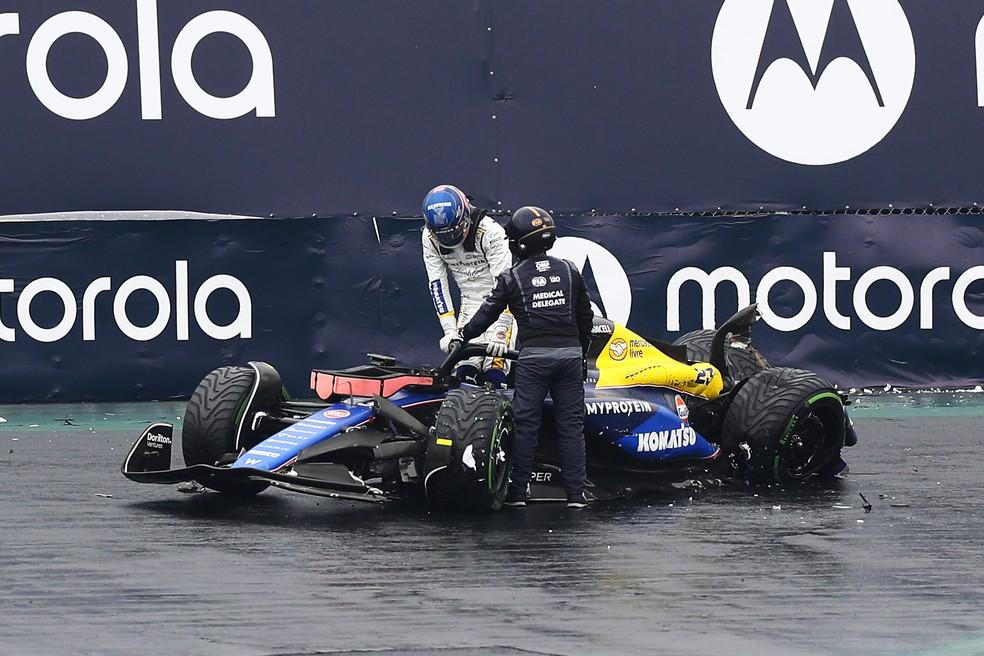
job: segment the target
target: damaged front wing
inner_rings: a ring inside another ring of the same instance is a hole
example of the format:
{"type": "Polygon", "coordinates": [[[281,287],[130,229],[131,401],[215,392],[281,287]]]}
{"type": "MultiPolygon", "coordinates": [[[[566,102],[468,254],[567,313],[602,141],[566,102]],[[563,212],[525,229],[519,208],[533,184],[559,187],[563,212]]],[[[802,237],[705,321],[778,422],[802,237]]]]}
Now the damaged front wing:
{"type": "Polygon", "coordinates": [[[380,490],[370,486],[353,475],[343,464],[323,463],[301,466],[286,473],[282,473],[246,467],[216,466],[199,464],[177,469],[171,469],[171,454],[173,438],[173,426],[168,423],[156,423],[149,426],[134,444],[122,465],[121,472],[127,478],[138,483],[161,484],[176,484],[194,481],[206,487],[212,487],[216,483],[233,484],[239,482],[267,482],[274,486],[296,492],[325,497],[367,502],[382,502],[389,498],[380,490]]]}

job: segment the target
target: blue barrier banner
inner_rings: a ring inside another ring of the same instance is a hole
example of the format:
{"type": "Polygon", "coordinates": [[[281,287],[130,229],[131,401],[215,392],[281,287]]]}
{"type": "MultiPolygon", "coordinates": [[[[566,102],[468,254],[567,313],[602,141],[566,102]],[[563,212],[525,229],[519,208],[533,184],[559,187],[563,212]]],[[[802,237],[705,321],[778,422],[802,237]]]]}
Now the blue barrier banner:
{"type": "MultiPolygon", "coordinates": [[[[363,362],[368,351],[394,354],[406,363],[439,363],[439,330],[420,253],[420,220],[352,218],[343,220],[105,221],[0,223],[0,401],[157,399],[188,396],[205,373],[218,366],[262,359],[276,365],[295,394],[305,395],[310,368],[345,367],[363,362]]],[[[757,300],[764,317],[752,331],[756,345],[773,363],[817,370],[842,385],[974,385],[980,380],[977,354],[984,348],[984,226],[973,216],[771,216],[737,219],[602,217],[558,220],[562,236],[554,251],[583,270],[596,311],[654,338],[671,340],[688,331],[720,323],[739,306],[757,300]]]]}
{"type": "Polygon", "coordinates": [[[969,207],[982,200],[978,173],[984,151],[984,7],[979,0],[948,0],[945,12],[932,0],[722,0],[698,2],[619,0],[457,1],[321,0],[0,0],[0,157],[0,215],[41,212],[163,209],[280,217],[416,216],[425,191],[440,182],[456,183],[486,206],[507,209],[530,203],[571,213],[646,213],[678,210],[772,210],[950,206],[969,207]]]}

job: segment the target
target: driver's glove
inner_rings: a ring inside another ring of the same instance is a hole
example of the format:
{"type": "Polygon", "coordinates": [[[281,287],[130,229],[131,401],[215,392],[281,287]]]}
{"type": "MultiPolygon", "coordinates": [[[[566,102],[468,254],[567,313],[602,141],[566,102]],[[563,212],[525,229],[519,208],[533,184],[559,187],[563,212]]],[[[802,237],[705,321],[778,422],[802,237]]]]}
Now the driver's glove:
{"type": "Polygon", "coordinates": [[[500,317],[494,329],[492,338],[487,345],[487,354],[494,358],[503,357],[509,348],[509,334],[512,323],[512,315],[506,310],[500,317]]]}
{"type": "Polygon", "coordinates": [[[450,353],[458,343],[464,341],[457,331],[451,331],[446,333],[441,339],[439,343],[441,351],[445,353],[450,353]]]}
{"type": "Polygon", "coordinates": [[[487,345],[487,354],[494,358],[498,358],[504,356],[508,350],[508,345],[507,341],[508,333],[504,330],[502,331],[496,331],[492,340],[489,341],[487,345]]]}

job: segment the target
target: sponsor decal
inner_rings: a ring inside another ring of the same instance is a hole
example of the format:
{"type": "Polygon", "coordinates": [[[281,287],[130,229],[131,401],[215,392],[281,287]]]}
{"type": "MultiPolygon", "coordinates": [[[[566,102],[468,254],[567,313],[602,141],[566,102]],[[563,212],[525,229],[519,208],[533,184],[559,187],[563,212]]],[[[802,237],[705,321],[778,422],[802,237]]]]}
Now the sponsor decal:
{"type": "Polygon", "coordinates": [[[551,267],[549,260],[540,260],[536,261],[535,265],[537,272],[544,272],[548,271],[551,267]]]}
{"type": "Polygon", "coordinates": [[[898,0],[726,0],[719,13],[712,38],[711,58],[714,81],[722,103],[733,123],[757,146],[782,160],[805,165],[827,165],[847,161],[871,149],[888,135],[905,111],[914,83],[916,60],[914,41],[908,19],[898,0]]]}
{"type": "MultiPolygon", "coordinates": [[[[165,446],[168,446],[172,444],[171,438],[160,434],[152,433],[147,435],[146,442],[146,447],[159,451],[164,449],[165,446]]],[[[144,452],[149,455],[154,453],[153,451],[149,452],[144,452]]]]}
{"type": "MultiPolygon", "coordinates": [[[[807,273],[794,267],[784,266],[772,269],[764,274],[757,286],[755,299],[764,322],[777,331],[790,332],[801,329],[814,318],[821,300],[823,315],[832,326],[844,331],[852,330],[853,317],[842,314],[836,304],[838,283],[852,281],[854,273],[850,267],[838,266],[836,252],[823,252],[821,290],[807,273]],[[793,316],[781,316],[771,308],[770,293],[776,285],[784,282],[799,286],[803,296],[803,306],[793,316]]],[[[852,295],[854,315],[866,326],[877,331],[892,331],[908,321],[916,308],[916,289],[918,293],[919,327],[924,330],[934,329],[934,292],[937,286],[953,278],[950,267],[938,267],[931,270],[919,281],[913,281],[901,270],[888,266],[878,266],[862,273],[857,279],[852,295]],[[892,313],[884,316],[875,314],[869,307],[868,296],[871,286],[883,281],[894,285],[899,291],[899,305],[892,313]]],[[[708,329],[715,328],[715,291],[720,284],[727,282],[737,290],[737,309],[751,303],[751,284],[742,272],[732,267],[721,267],[708,272],[696,267],[687,267],[672,274],[667,287],[667,331],[680,332],[680,289],[687,283],[697,283],[702,293],[702,325],[708,329]]],[[[974,314],[968,305],[970,286],[984,278],[984,266],[975,266],[957,276],[950,295],[953,309],[959,320],[967,326],[979,330],[984,329],[984,315],[974,314]]]]}
{"type": "Polygon", "coordinates": [[[676,411],[681,420],[687,422],[689,418],[689,409],[681,395],[675,395],[675,403],[676,411]]]}
{"type": "Polygon", "coordinates": [[[323,412],[323,416],[327,418],[336,419],[349,417],[351,415],[350,411],[343,409],[331,409],[323,412]]]}
{"type": "MultiPolygon", "coordinates": [[[[454,204],[449,201],[430,203],[426,209],[432,216],[433,223],[437,226],[446,227],[454,217],[449,215],[448,211],[454,204]]],[[[445,233],[442,229],[441,234],[445,233]]]]}
{"type": "Polygon", "coordinates": [[[450,312],[451,308],[448,307],[441,280],[437,279],[430,282],[430,288],[434,305],[436,310],[439,315],[444,315],[450,312]]]}
{"type": "MultiPolygon", "coordinates": [[[[188,261],[175,261],[175,289],[169,291],[162,282],[150,276],[138,275],[125,280],[116,289],[112,305],[116,325],[125,336],[135,341],[150,341],[162,335],[170,321],[173,306],[177,341],[189,341],[189,319],[192,313],[199,328],[208,336],[220,340],[252,338],[252,303],[249,291],[237,277],[222,274],[210,277],[191,295],[188,278],[188,261]],[[208,299],[219,290],[231,291],[238,300],[237,317],[227,325],[215,324],[208,312],[208,299]],[[150,293],[156,299],[157,315],[147,326],[137,326],[127,314],[127,300],[136,292],[150,293]]],[[[49,343],[60,341],[72,332],[81,313],[83,341],[95,341],[97,296],[113,291],[113,280],[109,277],[98,278],[88,285],[79,299],[75,292],[63,281],[51,276],[34,280],[24,285],[16,304],[20,331],[35,341],[49,343]],[[61,319],[53,326],[45,327],[38,324],[32,315],[32,306],[38,296],[46,293],[56,295],[63,306],[61,319]]],[[[16,342],[18,331],[0,322],[0,341],[16,342]]],[[[12,293],[21,285],[13,279],[0,279],[0,300],[4,293],[12,293]]]]}
{"type": "Polygon", "coordinates": [[[257,458],[247,458],[244,462],[245,466],[250,467],[257,465],[262,463],[262,460],[257,458]]]}
{"type": "Polygon", "coordinates": [[[624,269],[615,256],[601,245],[587,239],[576,237],[559,237],[549,255],[570,261],[581,272],[591,298],[591,306],[595,315],[604,317],[623,325],[628,324],[632,303],[632,296],[629,281],[624,269]]]}
{"type": "Polygon", "coordinates": [[[654,405],[645,401],[627,399],[599,402],[592,402],[586,403],[586,415],[593,415],[624,414],[630,414],[634,412],[643,413],[650,413],[654,412],[654,405]]]}
{"type": "Polygon", "coordinates": [[[147,437],[147,442],[150,444],[168,445],[172,444],[171,438],[164,435],[159,434],[155,433],[150,433],[147,437]]]}
{"type": "Polygon", "coordinates": [[[543,225],[543,219],[539,218],[535,218],[531,220],[531,226],[535,228],[538,228],[543,225]]]}
{"type": "Polygon", "coordinates": [[[620,338],[617,338],[611,342],[608,349],[611,359],[618,361],[624,360],[628,352],[629,347],[625,340],[620,338]]]}
{"type": "MultiPolygon", "coordinates": [[[[70,120],[91,120],[103,115],[115,106],[126,90],[130,67],[127,50],[138,52],[137,79],[139,83],[142,120],[159,120],[163,119],[161,70],[169,70],[178,93],[188,105],[201,114],[214,119],[229,120],[253,113],[257,117],[276,117],[273,56],[265,36],[255,24],[241,14],[225,10],[208,11],[192,19],[174,35],[166,34],[160,39],[157,0],[136,0],[136,44],[125,44],[117,30],[102,18],[86,11],[67,11],[53,15],[39,26],[28,42],[26,56],[27,80],[37,99],[54,114],[70,120]],[[212,95],[199,84],[192,67],[192,57],[198,45],[208,37],[218,32],[238,38],[251,58],[251,76],[244,88],[234,95],[223,97],[212,95]],[[105,77],[98,89],[86,97],[70,96],[61,91],[49,75],[48,60],[53,44],[70,33],[88,36],[102,52],[107,64],[105,77]],[[169,43],[173,40],[169,66],[162,66],[161,43],[169,43]]],[[[1,13],[0,18],[0,37],[8,39],[21,37],[20,13],[1,13]]]]}
{"type": "Polygon", "coordinates": [[[677,429],[657,431],[637,434],[637,452],[657,452],[687,447],[696,443],[696,431],[684,422],[677,429]]]}
{"type": "Polygon", "coordinates": [[[546,278],[540,276],[536,276],[531,279],[531,284],[535,287],[542,287],[546,286],[547,282],[546,278]]]}
{"type": "Polygon", "coordinates": [[[613,326],[605,323],[595,323],[592,327],[591,333],[594,335],[597,334],[613,334],[613,326]]]}
{"type": "Polygon", "coordinates": [[[560,283],[561,281],[561,276],[552,275],[548,277],[550,283],[560,283]]]}
{"type": "Polygon", "coordinates": [[[552,480],[552,472],[542,471],[536,471],[531,474],[531,482],[542,483],[550,483],[552,480]]]}
{"type": "Polygon", "coordinates": [[[281,455],[281,453],[277,452],[263,450],[253,449],[249,451],[249,455],[271,458],[279,458],[281,455]]]}
{"type": "Polygon", "coordinates": [[[648,341],[640,339],[633,339],[628,341],[629,349],[629,357],[636,359],[646,357],[645,349],[653,346],[648,341]]]}

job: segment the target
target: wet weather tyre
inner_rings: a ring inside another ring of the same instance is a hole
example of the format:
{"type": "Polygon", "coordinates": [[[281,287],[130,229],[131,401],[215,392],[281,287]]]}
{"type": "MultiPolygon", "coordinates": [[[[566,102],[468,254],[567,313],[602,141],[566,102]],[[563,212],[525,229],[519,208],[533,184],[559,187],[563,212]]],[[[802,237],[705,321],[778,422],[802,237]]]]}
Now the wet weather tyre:
{"type": "MultiPolygon", "coordinates": [[[[737,337],[732,337],[726,347],[725,356],[729,365],[731,377],[735,380],[743,380],[752,376],[770,366],[764,356],[747,340],[737,337]]],[[[710,357],[710,349],[715,330],[697,330],[685,334],[673,342],[674,345],[686,346],[689,360],[697,362],[708,362],[710,357]]]]}
{"type": "MultiPolygon", "coordinates": [[[[254,386],[256,372],[250,367],[225,366],[213,371],[201,381],[186,407],[182,430],[182,453],[187,466],[198,464],[216,465],[234,456],[243,448],[251,448],[253,444],[237,444],[237,434],[254,386]]],[[[231,482],[199,481],[204,485],[217,491],[240,496],[253,496],[268,487],[268,483],[248,481],[242,482],[231,482]]]]}
{"type": "Polygon", "coordinates": [[[842,397],[828,382],[813,372],[789,368],[770,368],[757,373],[738,388],[724,420],[721,442],[721,449],[733,458],[739,477],[753,484],[792,483],[809,479],[838,457],[845,441],[845,415],[842,397]]]}
{"type": "Polygon", "coordinates": [[[487,513],[499,510],[502,506],[508,486],[514,424],[511,406],[507,399],[494,391],[484,390],[454,390],[449,393],[437,414],[428,450],[447,450],[440,457],[443,464],[432,469],[426,474],[425,487],[429,502],[439,508],[456,511],[487,513]]]}

